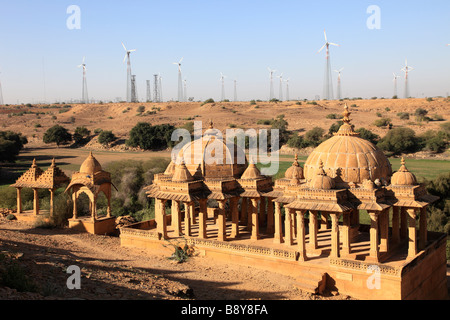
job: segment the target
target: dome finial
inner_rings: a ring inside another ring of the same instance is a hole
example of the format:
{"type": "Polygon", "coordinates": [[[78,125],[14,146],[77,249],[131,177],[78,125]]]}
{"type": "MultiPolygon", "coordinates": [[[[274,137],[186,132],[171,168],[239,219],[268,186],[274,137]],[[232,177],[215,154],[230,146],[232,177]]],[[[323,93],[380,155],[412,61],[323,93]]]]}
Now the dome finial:
{"type": "Polygon", "coordinates": [[[401,172],[409,172],[409,171],[406,166],[406,162],[403,156],[401,159],[401,166],[398,171],[401,172]]]}
{"type": "Polygon", "coordinates": [[[30,167],[35,168],[37,167],[36,163],[36,159],[34,158],[32,162],[32,166],[30,167]]]}
{"type": "Polygon", "coordinates": [[[211,118],[209,124],[209,129],[213,129],[214,127],[213,126],[213,122],[211,118]]]}
{"type": "Polygon", "coordinates": [[[55,162],[55,158],[53,158],[51,163],[51,167],[54,168],[56,166],[55,162]]]}
{"type": "Polygon", "coordinates": [[[346,102],[344,109],[342,121],[347,124],[350,124],[351,119],[349,117],[351,114],[350,110],[349,112],[349,108],[346,102]]]}
{"type": "Polygon", "coordinates": [[[293,163],[293,167],[294,166],[298,167],[299,165],[298,160],[298,156],[299,155],[295,154],[295,159],[293,163]]]}
{"type": "Polygon", "coordinates": [[[343,123],[339,129],[338,132],[334,133],[334,135],[343,136],[357,136],[360,134],[356,132],[355,132],[353,128],[353,125],[350,123],[351,121],[350,117],[351,113],[347,104],[345,104],[343,115],[343,117],[341,120],[343,123]]]}

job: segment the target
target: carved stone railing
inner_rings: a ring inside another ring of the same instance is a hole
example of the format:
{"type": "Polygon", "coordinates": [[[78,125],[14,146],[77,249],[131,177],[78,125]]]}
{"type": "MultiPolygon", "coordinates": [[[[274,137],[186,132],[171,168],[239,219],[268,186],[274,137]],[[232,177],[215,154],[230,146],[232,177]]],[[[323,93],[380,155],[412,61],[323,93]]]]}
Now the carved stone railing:
{"type": "MultiPolygon", "coordinates": [[[[341,268],[346,268],[359,271],[366,272],[369,268],[373,268],[373,266],[376,266],[380,272],[382,274],[394,276],[401,276],[402,267],[396,267],[385,265],[378,263],[372,263],[360,261],[352,260],[348,260],[340,258],[330,258],[330,266],[335,266],[341,268]]],[[[374,272],[374,270],[371,271],[374,272]]]]}

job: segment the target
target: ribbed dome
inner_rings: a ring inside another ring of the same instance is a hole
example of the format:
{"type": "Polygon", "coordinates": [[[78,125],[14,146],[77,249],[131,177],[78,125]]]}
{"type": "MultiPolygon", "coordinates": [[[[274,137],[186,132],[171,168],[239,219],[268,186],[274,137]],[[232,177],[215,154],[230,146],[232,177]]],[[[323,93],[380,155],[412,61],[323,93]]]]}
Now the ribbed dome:
{"type": "Polygon", "coordinates": [[[373,181],[377,179],[388,181],[392,173],[391,165],[389,161],[382,151],[378,149],[375,145],[368,141],[359,137],[359,134],[354,131],[349,118],[350,113],[346,105],[344,113],[343,124],[335,136],[327,140],[318,146],[309,156],[304,165],[304,174],[307,181],[311,181],[315,175],[316,170],[319,168],[319,161],[323,162],[324,169],[327,174],[335,179],[336,185],[340,187],[347,187],[351,184],[356,183],[361,184],[367,179],[373,181]]]}
{"type": "Polygon", "coordinates": [[[402,164],[398,171],[393,174],[391,180],[391,184],[395,186],[410,186],[417,185],[417,180],[414,174],[410,172],[409,171],[406,167],[404,158],[401,159],[401,164],[402,164]]]}
{"type": "Polygon", "coordinates": [[[335,181],[331,177],[327,176],[324,170],[323,169],[323,165],[322,161],[319,161],[319,167],[311,181],[309,183],[309,187],[312,189],[318,189],[329,190],[335,188],[335,181]]]}
{"type": "Polygon", "coordinates": [[[291,167],[288,168],[285,173],[285,178],[288,179],[294,179],[292,178],[299,179],[304,179],[303,168],[299,165],[298,160],[298,156],[296,153],[295,158],[295,159],[291,167]]]}
{"type": "Polygon", "coordinates": [[[179,162],[181,158],[184,159],[186,167],[195,179],[210,178],[214,179],[219,178],[240,178],[248,165],[244,151],[234,144],[233,149],[227,147],[227,143],[219,130],[212,128],[212,122],[210,128],[204,132],[203,137],[186,144],[179,152],[175,163],[179,162]]]}
{"type": "Polygon", "coordinates": [[[93,175],[94,173],[102,171],[102,168],[100,164],[93,155],[91,151],[89,155],[86,159],[82,164],[80,168],[80,173],[87,173],[93,175]]]}

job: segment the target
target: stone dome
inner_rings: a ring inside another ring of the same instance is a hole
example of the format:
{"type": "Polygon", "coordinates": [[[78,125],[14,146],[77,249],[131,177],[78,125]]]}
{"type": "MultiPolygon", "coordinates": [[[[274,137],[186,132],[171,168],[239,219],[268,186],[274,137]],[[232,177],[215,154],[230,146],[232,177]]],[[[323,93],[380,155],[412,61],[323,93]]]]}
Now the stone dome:
{"type": "Polygon", "coordinates": [[[261,172],[260,171],[254,163],[251,163],[244,172],[241,177],[241,179],[245,179],[248,180],[253,179],[257,179],[262,178],[261,172]]]}
{"type": "Polygon", "coordinates": [[[350,113],[346,105],[343,120],[344,123],[335,135],[318,146],[309,156],[304,165],[304,171],[305,179],[309,182],[314,178],[316,170],[319,168],[319,163],[323,162],[323,168],[327,175],[334,178],[337,186],[346,188],[350,185],[363,183],[367,179],[373,181],[378,179],[381,181],[389,181],[392,171],[391,164],[383,152],[370,142],[364,139],[360,138],[358,133],[354,131],[349,118],[350,113]]]}
{"type": "Polygon", "coordinates": [[[102,171],[102,168],[100,164],[97,160],[93,155],[91,151],[89,155],[86,159],[82,164],[80,168],[80,173],[85,173],[93,175],[98,172],[102,171]]]}
{"type": "Polygon", "coordinates": [[[334,189],[336,185],[334,179],[328,176],[327,175],[323,169],[323,164],[321,160],[319,162],[319,168],[317,169],[315,174],[311,181],[307,185],[312,189],[316,189],[329,190],[334,189]]]}
{"type": "Polygon", "coordinates": [[[391,180],[391,185],[396,186],[410,186],[417,185],[417,180],[414,174],[410,172],[409,171],[406,167],[404,158],[402,158],[401,161],[401,166],[398,171],[393,174],[391,180]]]}
{"type": "Polygon", "coordinates": [[[209,129],[205,131],[202,138],[193,141],[184,145],[178,153],[177,157],[172,161],[176,164],[184,161],[187,168],[191,174],[196,179],[209,178],[213,179],[226,178],[240,178],[246,169],[248,165],[244,150],[238,147],[236,144],[225,141],[220,130],[214,129],[211,122],[209,129]]]}
{"type": "Polygon", "coordinates": [[[194,180],[193,176],[191,174],[187,168],[184,162],[181,162],[181,164],[176,165],[172,179],[172,181],[177,182],[189,182],[194,180]]]}
{"type": "Polygon", "coordinates": [[[288,168],[285,173],[285,178],[288,179],[304,179],[303,168],[299,165],[298,160],[298,156],[296,153],[295,158],[295,159],[291,167],[288,168]]]}

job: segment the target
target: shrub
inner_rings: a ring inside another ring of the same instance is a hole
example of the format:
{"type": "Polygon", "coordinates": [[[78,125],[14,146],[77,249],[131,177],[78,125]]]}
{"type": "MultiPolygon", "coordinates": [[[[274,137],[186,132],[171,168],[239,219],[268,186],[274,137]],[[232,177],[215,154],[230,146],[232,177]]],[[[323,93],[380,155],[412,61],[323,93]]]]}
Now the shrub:
{"type": "Polygon", "coordinates": [[[314,127],[314,128],[306,132],[305,137],[306,143],[310,146],[318,146],[322,141],[324,137],[323,136],[325,132],[326,131],[322,128],[318,127],[314,127]]]}
{"type": "Polygon", "coordinates": [[[89,137],[91,133],[86,127],[82,126],[76,128],[74,133],[73,136],[73,140],[78,144],[82,144],[87,142],[89,137]]]}
{"type": "Polygon", "coordinates": [[[287,142],[287,145],[292,148],[296,148],[300,149],[308,147],[308,143],[305,141],[303,137],[297,134],[295,134],[291,136],[287,142]]]}
{"type": "Polygon", "coordinates": [[[405,112],[401,112],[396,115],[402,120],[409,120],[410,118],[410,117],[409,113],[405,112]]]}
{"type": "Polygon", "coordinates": [[[377,146],[382,150],[388,153],[393,154],[399,154],[409,152],[416,152],[419,148],[419,142],[413,130],[409,128],[396,128],[391,130],[378,142],[377,146]]]}
{"type": "Polygon", "coordinates": [[[211,98],[210,98],[206,100],[200,105],[202,106],[209,103],[214,103],[215,101],[211,98]]]}
{"type": "Polygon", "coordinates": [[[267,119],[261,119],[257,121],[257,124],[260,125],[271,125],[273,120],[267,119]]]}
{"type": "Polygon", "coordinates": [[[15,161],[17,156],[22,149],[24,145],[28,143],[27,137],[22,136],[21,133],[17,133],[10,131],[0,131],[0,162],[4,161],[11,162],[15,161]]]}
{"type": "Polygon", "coordinates": [[[98,142],[103,145],[107,145],[116,140],[118,138],[111,132],[113,131],[107,131],[105,130],[101,132],[98,137],[98,142]]]}
{"type": "Polygon", "coordinates": [[[360,135],[360,137],[371,142],[371,143],[375,144],[380,140],[380,136],[371,132],[371,131],[364,128],[359,128],[355,131],[358,132],[360,135]]]}
{"type": "Polygon", "coordinates": [[[388,118],[379,118],[381,119],[377,119],[373,124],[378,127],[386,127],[392,125],[391,120],[388,118]]]}
{"type": "Polygon", "coordinates": [[[142,105],[138,107],[137,110],[138,113],[143,113],[145,110],[145,106],[142,105]]]}
{"type": "Polygon", "coordinates": [[[437,153],[445,151],[447,147],[448,143],[448,139],[444,131],[438,131],[428,130],[423,134],[419,136],[419,137],[421,148],[427,151],[431,151],[437,153]]]}
{"type": "Polygon", "coordinates": [[[338,119],[341,117],[337,114],[329,114],[325,117],[328,119],[338,119]]]}
{"type": "Polygon", "coordinates": [[[62,144],[66,144],[72,140],[72,136],[68,131],[67,129],[59,125],[55,125],[47,130],[44,134],[43,138],[43,142],[47,144],[50,143],[56,143],[58,147],[62,144]]]}

